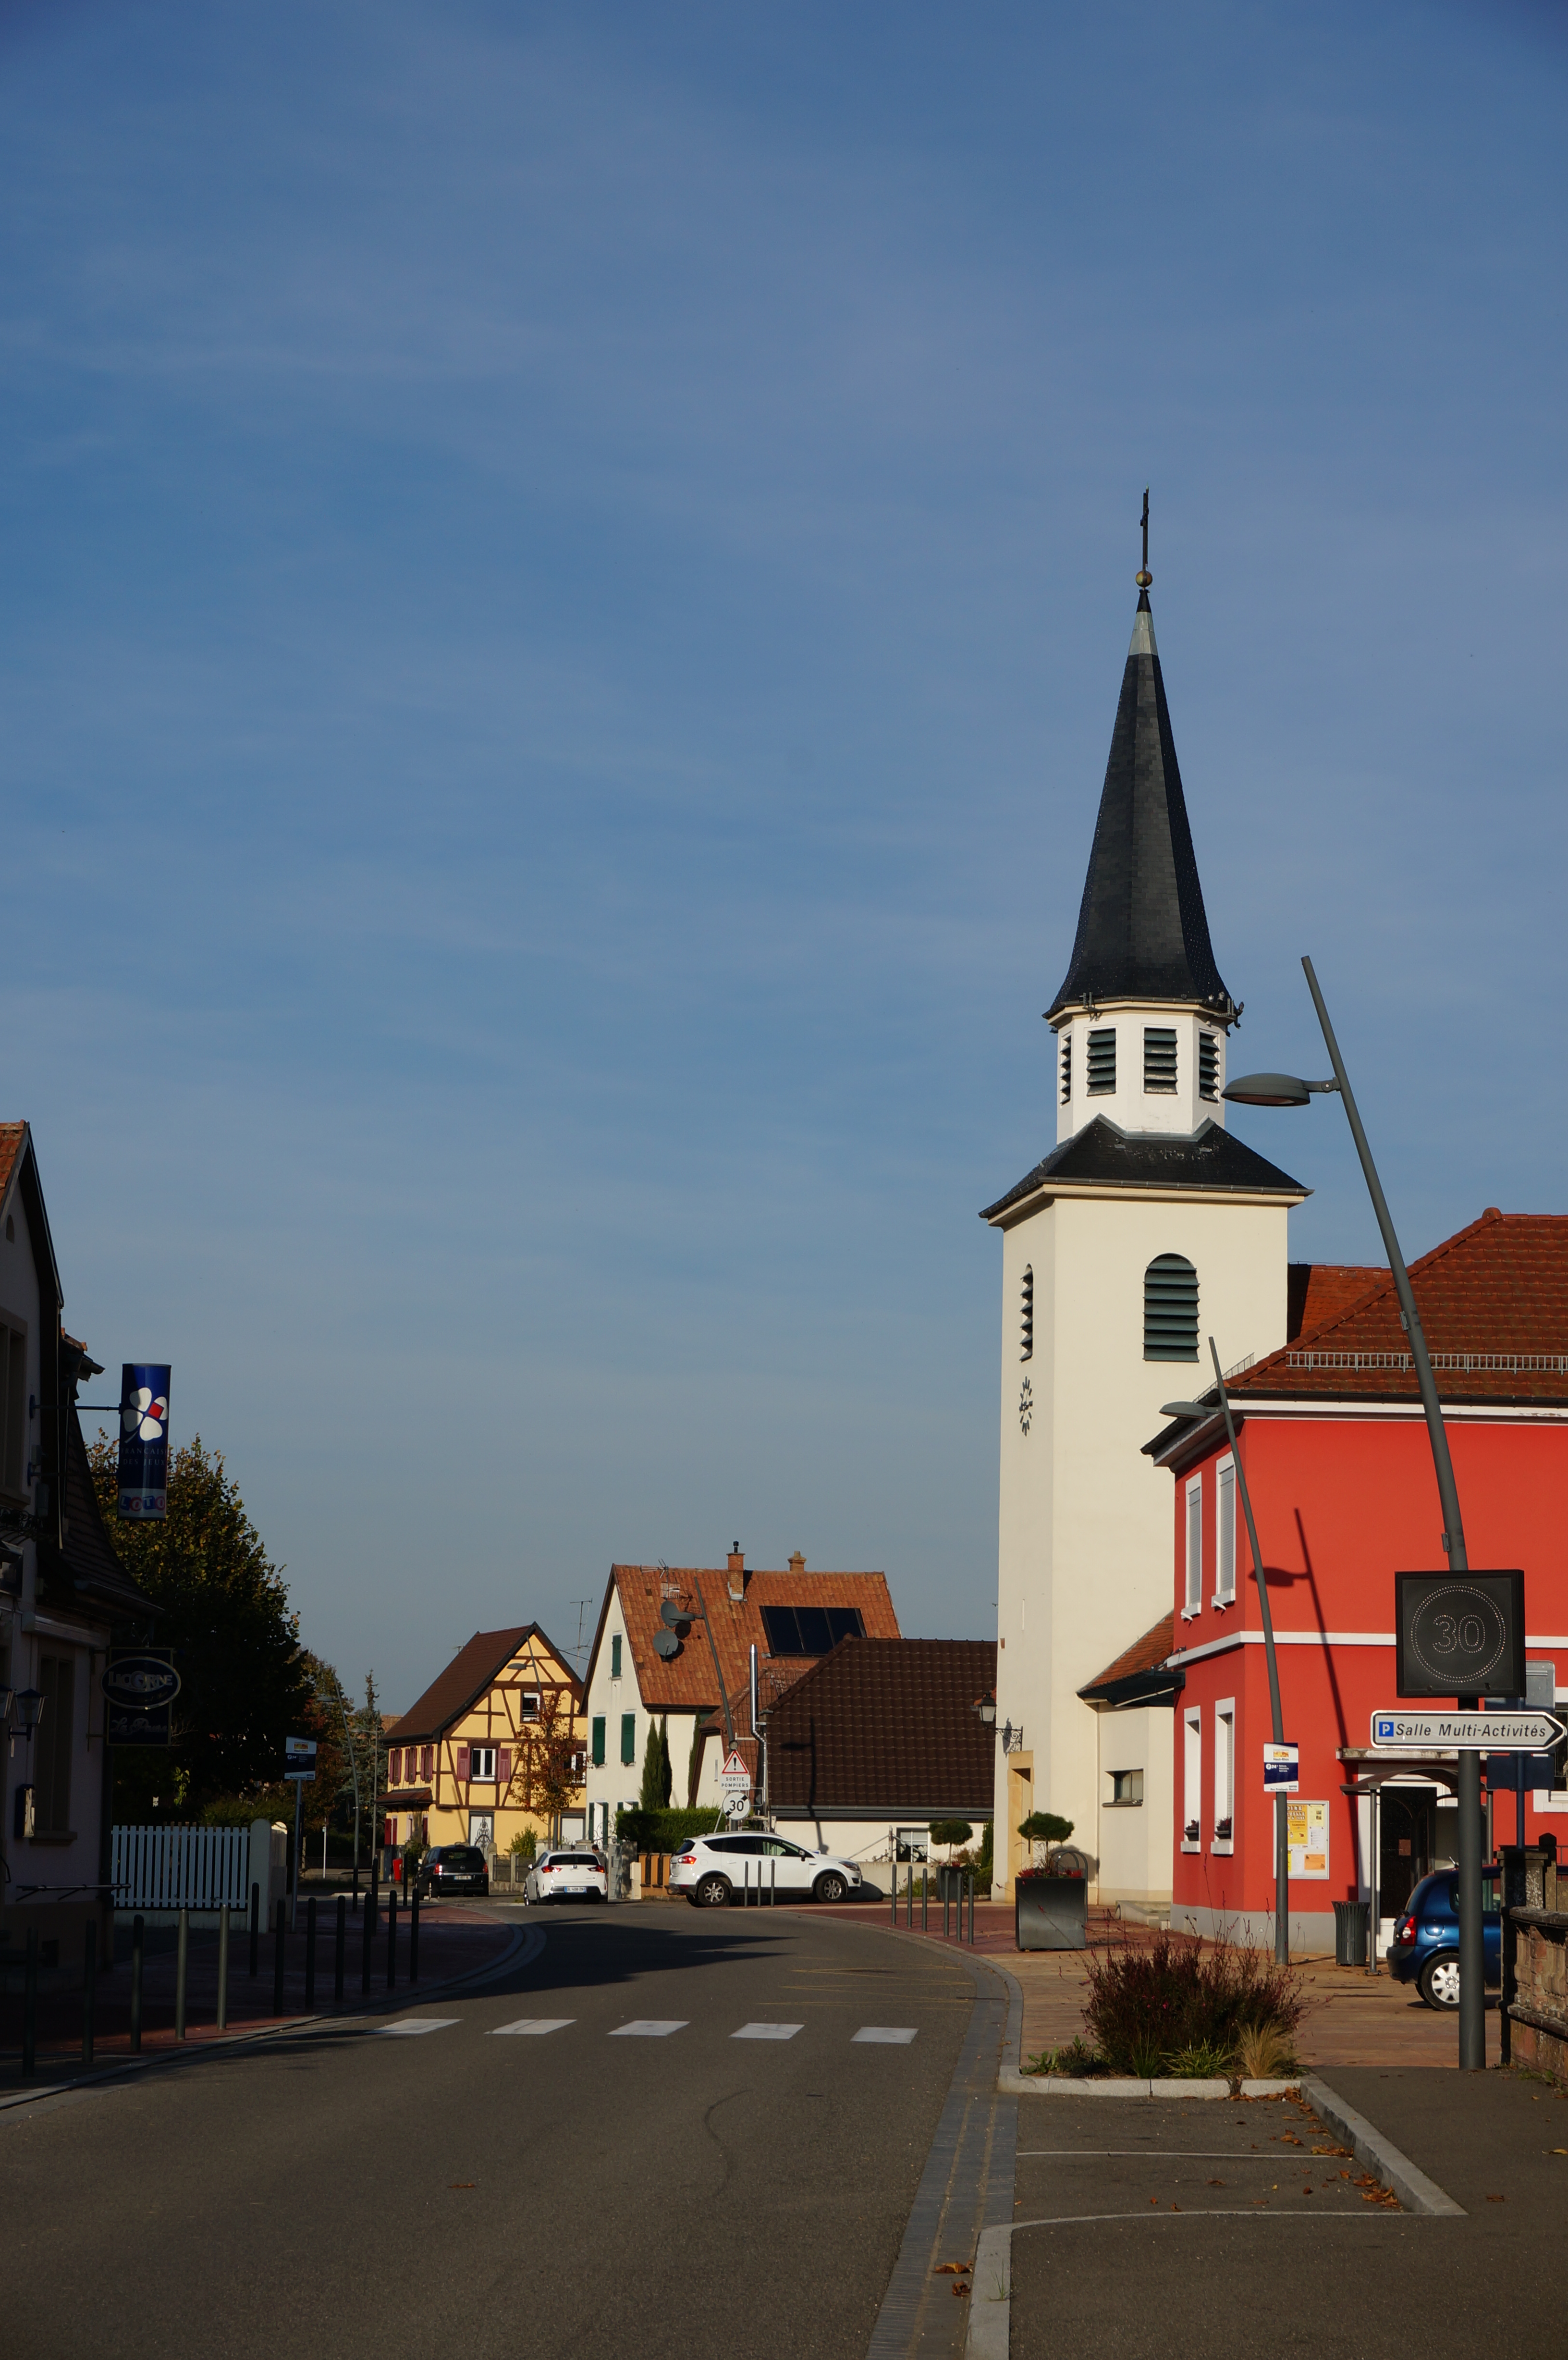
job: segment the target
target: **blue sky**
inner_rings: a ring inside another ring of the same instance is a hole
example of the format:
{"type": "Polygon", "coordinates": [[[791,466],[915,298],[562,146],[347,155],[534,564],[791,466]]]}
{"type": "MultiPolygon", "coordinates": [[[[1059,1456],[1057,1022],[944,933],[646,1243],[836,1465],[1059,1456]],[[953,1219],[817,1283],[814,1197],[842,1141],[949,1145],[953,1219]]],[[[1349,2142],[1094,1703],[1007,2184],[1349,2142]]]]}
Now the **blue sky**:
{"type": "MultiPolygon", "coordinates": [[[[1564,529],[1564,20],[1547,7],[840,7],[5,5],[0,7],[0,766],[9,842],[3,1109],[33,1121],[74,1327],[103,1360],[170,1359],[174,1431],[223,1447],[320,1649],[407,1702],[474,1628],[536,1616],[569,1644],[613,1557],[712,1562],[738,1536],[753,1562],[885,1567],[911,1634],[993,1629],[998,1247],[975,1217],[1053,1138],[1045,1005],[1066,964],[1131,616],[1140,492],[1152,484],[1155,616],[1218,959],[1245,1011],[1242,1064],[1322,1066],[1298,956],[1314,953],[1411,1254],[1481,1209],[1562,1210],[1564,781],[1557,582],[1564,529]]],[[[1335,1111],[1236,1122],[1317,1191],[1293,1222],[1297,1258],[1372,1259],[1377,1238],[1335,1111]]]]}

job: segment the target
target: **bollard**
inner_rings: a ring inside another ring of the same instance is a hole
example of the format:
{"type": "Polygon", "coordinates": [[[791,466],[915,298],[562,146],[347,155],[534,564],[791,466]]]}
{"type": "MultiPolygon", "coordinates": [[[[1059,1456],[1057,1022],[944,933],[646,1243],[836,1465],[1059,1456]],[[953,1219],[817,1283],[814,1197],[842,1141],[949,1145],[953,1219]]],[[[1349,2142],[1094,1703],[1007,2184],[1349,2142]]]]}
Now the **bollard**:
{"type": "Polygon", "coordinates": [[[372,1944],[375,1928],[375,1917],[371,1894],[367,1889],[361,1918],[362,1936],[361,1983],[362,1994],[368,1994],[371,1983],[372,1944]]]}
{"type": "Polygon", "coordinates": [[[96,1959],[98,1939],[98,1921],[92,1918],[86,1927],[83,1961],[82,2062],[85,2070],[93,2065],[96,1959]]]}
{"type": "Polygon", "coordinates": [[[260,1885],[253,1881],[251,1891],[249,1925],[250,1938],[249,1974],[254,1979],[258,1972],[260,1928],[259,1923],[260,1885]]]}
{"type": "Polygon", "coordinates": [[[145,1952],[145,1920],[141,1915],[133,1918],[132,1940],[132,1973],[130,2012],[130,2049],[133,2054],[140,2053],[142,2042],[143,1988],[145,1952]]]}
{"type": "Polygon", "coordinates": [[[417,1883],[412,1892],[409,1906],[408,1979],[412,1983],[419,1980],[419,1892],[417,1883]]]}
{"type": "Polygon", "coordinates": [[[968,1879],[969,1919],[969,1928],[968,1939],[971,1948],[975,1943],[975,1880],[972,1871],[968,1879]]]}
{"type": "Polygon", "coordinates": [[[772,1857],[769,1863],[769,1907],[776,1907],[777,1883],[777,1858],[772,1857]]]}
{"type": "Polygon", "coordinates": [[[922,1868],[921,1885],[921,1897],[922,1901],[921,1920],[922,1932],[927,1931],[929,1920],[929,1863],[922,1868]]]}
{"type": "Polygon", "coordinates": [[[906,1892],[906,1927],[912,1930],[913,1923],[913,1904],[914,1863],[912,1855],[908,1864],[906,1892]]]}
{"type": "Polygon", "coordinates": [[[21,2068],[23,2078],[32,2076],[35,2064],[38,1952],[38,1935],[37,1926],[27,1929],[26,1947],[21,2068]]]}
{"type": "Polygon", "coordinates": [[[274,1963],[273,2016],[280,2016],[284,2011],[284,1994],[286,1928],[286,1904],[280,1897],[277,1904],[274,1934],[274,1963]]]}
{"type": "Polygon", "coordinates": [[[215,2027],[220,2033],[226,2029],[230,1932],[230,1905],[226,1902],[221,1906],[219,1924],[218,1974],[215,2027]]]}
{"type": "Polygon", "coordinates": [[[174,2038],[180,2041],[185,2039],[189,1950],[189,1909],[181,1907],[178,1921],[174,2038]]]}
{"type": "Polygon", "coordinates": [[[893,1860],[891,1878],[891,1924],[896,1929],[898,1919],[898,1864],[895,1852],[893,1860]]]}
{"type": "Polygon", "coordinates": [[[389,1992],[396,1987],[396,1958],[397,1898],[395,1885],[389,1887],[387,1911],[387,1988],[389,1992]]]}
{"type": "Polygon", "coordinates": [[[341,1894],[337,1896],[334,1943],[334,2004],[342,2005],[344,1996],[344,1976],[347,1908],[346,1896],[341,1894]]]}
{"type": "Polygon", "coordinates": [[[305,1981],[305,2013],[314,2013],[317,1920],[317,1898],[313,1896],[307,1900],[307,1928],[305,1981]]]}
{"type": "Polygon", "coordinates": [[[951,1878],[944,1873],[942,1885],[942,1897],[943,1923],[943,1940],[949,1939],[949,1918],[951,1878]]]}

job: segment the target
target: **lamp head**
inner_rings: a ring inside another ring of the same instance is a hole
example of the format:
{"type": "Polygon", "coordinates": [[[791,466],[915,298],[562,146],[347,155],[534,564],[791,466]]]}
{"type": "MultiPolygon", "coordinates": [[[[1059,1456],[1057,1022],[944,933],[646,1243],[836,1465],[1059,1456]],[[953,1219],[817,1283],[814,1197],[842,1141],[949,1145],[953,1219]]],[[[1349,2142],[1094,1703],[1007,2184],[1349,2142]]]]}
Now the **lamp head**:
{"type": "Polygon", "coordinates": [[[36,1688],[29,1688],[16,1693],[15,1701],[18,1725],[29,1738],[40,1721],[44,1703],[43,1694],[36,1688]]]}
{"type": "Polygon", "coordinates": [[[1234,1103],[1275,1108],[1305,1106],[1312,1093],[1311,1084],[1300,1077],[1278,1073],[1259,1073],[1240,1077],[1229,1083],[1221,1093],[1223,1099],[1234,1103]]]}
{"type": "Polygon", "coordinates": [[[1219,1404],[1191,1402],[1174,1402],[1162,1404],[1160,1414],[1164,1416],[1179,1417],[1207,1418],[1221,1414],[1219,1404]]]}

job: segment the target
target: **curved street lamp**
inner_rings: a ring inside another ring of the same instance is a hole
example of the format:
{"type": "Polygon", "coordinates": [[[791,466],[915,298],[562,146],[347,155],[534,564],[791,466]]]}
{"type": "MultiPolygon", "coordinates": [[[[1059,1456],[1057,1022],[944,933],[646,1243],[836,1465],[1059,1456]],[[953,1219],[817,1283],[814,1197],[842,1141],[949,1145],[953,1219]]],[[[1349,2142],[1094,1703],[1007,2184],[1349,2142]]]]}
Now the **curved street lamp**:
{"type": "MultiPolygon", "coordinates": [[[[1406,1266],[1326,1007],[1309,956],[1301,963],[1333,1067],[1333,1079],[1319,1082],[1271,1072],[1239,1077],[1221,1092],[1226,1101],[1272,1108],[1305,1106],[1312,1095],[1336,1092],[1342,1098],[1387,1253],[1415,1370],[1427,1426],[1445,1529],[1442,1537],[1452,1571],[1468,1571],[1464,1529],[1453,1464],[1428,1349],[1406,1266]]],[[[1480,1850],[1480,1764],[1477,1751],[1462,1748],[1458,1764],[1460,1943],[1459,2064],[1462,2070],[1485,2070],[1485,1998],[1480,1850]]],[[[1479,1704],[1477,1698],[1456,1698],[1460,1709],[1479,1704]]]]}

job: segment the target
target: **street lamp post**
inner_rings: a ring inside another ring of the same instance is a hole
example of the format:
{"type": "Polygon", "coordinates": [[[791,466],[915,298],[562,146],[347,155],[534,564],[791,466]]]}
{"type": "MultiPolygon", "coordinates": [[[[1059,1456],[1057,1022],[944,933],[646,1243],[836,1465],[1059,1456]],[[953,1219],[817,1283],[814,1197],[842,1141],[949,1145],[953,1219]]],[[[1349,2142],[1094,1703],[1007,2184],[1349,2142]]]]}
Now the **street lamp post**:
{"type": "MultiPolygon", "coordinates": [[[[1214,1339],[1208,1339],[1232,1461],[1241,1497],[1260,1606],[1270,1699],[1273,1743],[1278,1748],[1285,1745],[1279,1679],[1267,1581],[1244,1466],[1239,1452],[1232,1411],[1214,1339]]],[[[1289,1887],[1288,1799],[1283,1793],[1275,1794],[1275,1954],[1278,1963],[1289,1964],[1288,1900],[1289,1887]]],[[[1161,1415],[1211,1417],[1212,1410],[1204,1404],[1182,1402],[1164,1404],[1161,1415]]]]}
{"type": "MultiPolygon", "coordinates": [[[[1241,1077],[1221,1093],[1228,1102],[1271,1107],[1302,1107],[1313,1094],[1336,1093],[1342,1098],[1390,1267],[1424,1411],[1444,1526],[1443,1540],[1452,1571],[1468,1571],[1463,1523],[1451,1455],[1431,1360],[1407,1269],[1325,1004],[1309,956],[1301,962],[1334,1071],[1332,1080],[1312,1082],[1289,1075],[1263,1074],[1241,1077]]],[[[1480,1756],[1475,1749],[1461,1749],[1458,1759],[1460,1945],[1459,2064],[1462,2070],[1485,2070],[1485,1994],[1481,1887],[1480,1756]]],[[[1460,1697],[1458,1707],[1475,1706],[1479,1699],[1460,1697]]]]}

